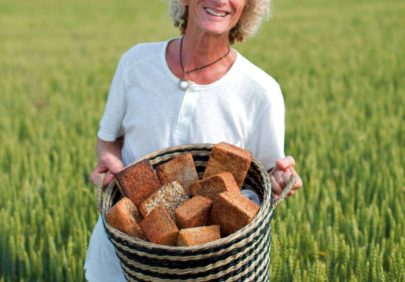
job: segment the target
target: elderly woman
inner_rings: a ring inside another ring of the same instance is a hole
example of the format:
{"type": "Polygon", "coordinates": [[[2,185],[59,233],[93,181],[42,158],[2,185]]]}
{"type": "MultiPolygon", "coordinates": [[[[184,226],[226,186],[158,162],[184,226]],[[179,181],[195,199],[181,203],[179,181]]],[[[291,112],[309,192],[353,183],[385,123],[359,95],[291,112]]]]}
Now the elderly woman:
{"type": "MultiPolygon", "coordinates": [[[[199,143],[217,143],[224,141],[249,150],[269,171],[275,196],[280,194],[287,180],[294,171],[294,158],[284,156],[284,102],[278,83],[271,77],[246,59],[230,46],[237,41],[242,41],[249,35],[253,34],[267,11],[269,0],[171,0],[171,12],[175,26],[179,27],[182,37],[163,42],[139,44],[131,48],[122,56],[112,83],[104,114],[101,120],[97,143],[98,163],[91,177],[93,183],[101,173],[108,173],[103,184],[107,184],[113,179],[112,175],[120,171],[124,166],[153,151],[177,145],[199,143]]],[[[92,281],[125,281],[118,259],[99,218],[91,238],[85,267],[87,280],[92,281]]],[[[301,179],[296,184],[295,189],[301,187],[301,179]]]]}

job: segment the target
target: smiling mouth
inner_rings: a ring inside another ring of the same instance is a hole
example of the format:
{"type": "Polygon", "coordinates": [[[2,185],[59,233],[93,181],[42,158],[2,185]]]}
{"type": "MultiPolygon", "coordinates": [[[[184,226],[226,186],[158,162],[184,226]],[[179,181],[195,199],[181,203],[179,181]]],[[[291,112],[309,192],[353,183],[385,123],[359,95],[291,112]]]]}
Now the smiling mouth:
{"type": "Polygon", "coordinates": [[[221,11],[216,11],[210,8],[204,8],[204,9],[208,14],[218,17],[224,17],[228,15],[230,13],[221,11]]]}

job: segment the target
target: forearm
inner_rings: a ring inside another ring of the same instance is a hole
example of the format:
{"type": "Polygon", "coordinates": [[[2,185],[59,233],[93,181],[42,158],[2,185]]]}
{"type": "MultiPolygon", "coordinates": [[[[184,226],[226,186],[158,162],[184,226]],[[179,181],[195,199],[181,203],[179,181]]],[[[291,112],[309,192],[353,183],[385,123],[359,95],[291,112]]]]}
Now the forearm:
{"type": "Polygon", "coordinates": [[[123,143],[123,139],[117,139],[116,141],[110,142],[102,140],[98,138],[97,137],[96,148],[96,152],[98,160],[101,161],[105,160],[107,158],[114,158],[119,160],[123,159],[121,157],[121,151],[123,143]]]}

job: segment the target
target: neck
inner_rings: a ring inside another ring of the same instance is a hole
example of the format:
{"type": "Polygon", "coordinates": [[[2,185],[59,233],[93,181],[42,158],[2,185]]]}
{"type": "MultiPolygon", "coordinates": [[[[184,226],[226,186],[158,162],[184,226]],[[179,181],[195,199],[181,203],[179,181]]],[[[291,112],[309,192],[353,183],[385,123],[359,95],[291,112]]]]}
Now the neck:
{"type": "MultiPolygon", "coordinates": [[[[222,38],[209,36],[205,35],[201,36],[190,35],[187,31],[183,38],[182,59],[184,68],[188,70],[200,67],[216,60],[227,53],[229,45],[228,36],[222,38]]],[[[209,84],[219,79],[225,75],[236,59],[236,53],[232,50],[227,56],[216,63],[206,68],[187,74],[183,71],[180,65],[180,60],[179,53],[181,40],[172,40],[169,44],[166,50],[166,59],[169,68],[175,76],[182,80],[190,80],[196,83],[203,84],[209,84]]]]}
{"type": "Polygon", "coordinates": [[[228,36],[226,35],[217,36],[208,34],[200,34],[196,36],[195,33],[186,32],[183,38],[183,44],[182,57],[184,65],[186,69],[192,69],[211,62],[223,56],[227,52],[229,47],[229,43],[228,36]],[[188,34],[194,34],[192,36],[188,34]]]}

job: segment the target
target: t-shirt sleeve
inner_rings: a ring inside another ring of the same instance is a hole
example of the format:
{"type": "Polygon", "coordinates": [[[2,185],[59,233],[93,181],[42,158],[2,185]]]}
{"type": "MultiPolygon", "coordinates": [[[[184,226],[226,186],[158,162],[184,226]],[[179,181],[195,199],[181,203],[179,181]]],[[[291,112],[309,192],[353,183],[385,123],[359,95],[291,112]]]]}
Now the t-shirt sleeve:
{"type": "Polygon", "coordinates": [[[97,136],[102,140],[112,142],[123,135],[122,122],[125,114],[126,108],[126,91],[124,81],[125,60],[125,56],[122,56],[119,63],[111,84],[105,108],[104,113],[100,122],[100,127],[97,136]]]}
{"type": "Polygon", "coordinates": [[[285,124],[285,111],[284,100],[280,89],[277,85],[269,94],[270,100],[267,104],[264,109],[258,117],[251,135],[246,147],[252,152],[254,157],[262,163],[267,170],[275,166],[275,161],[285,157],[284,152],[285,124]]]}

